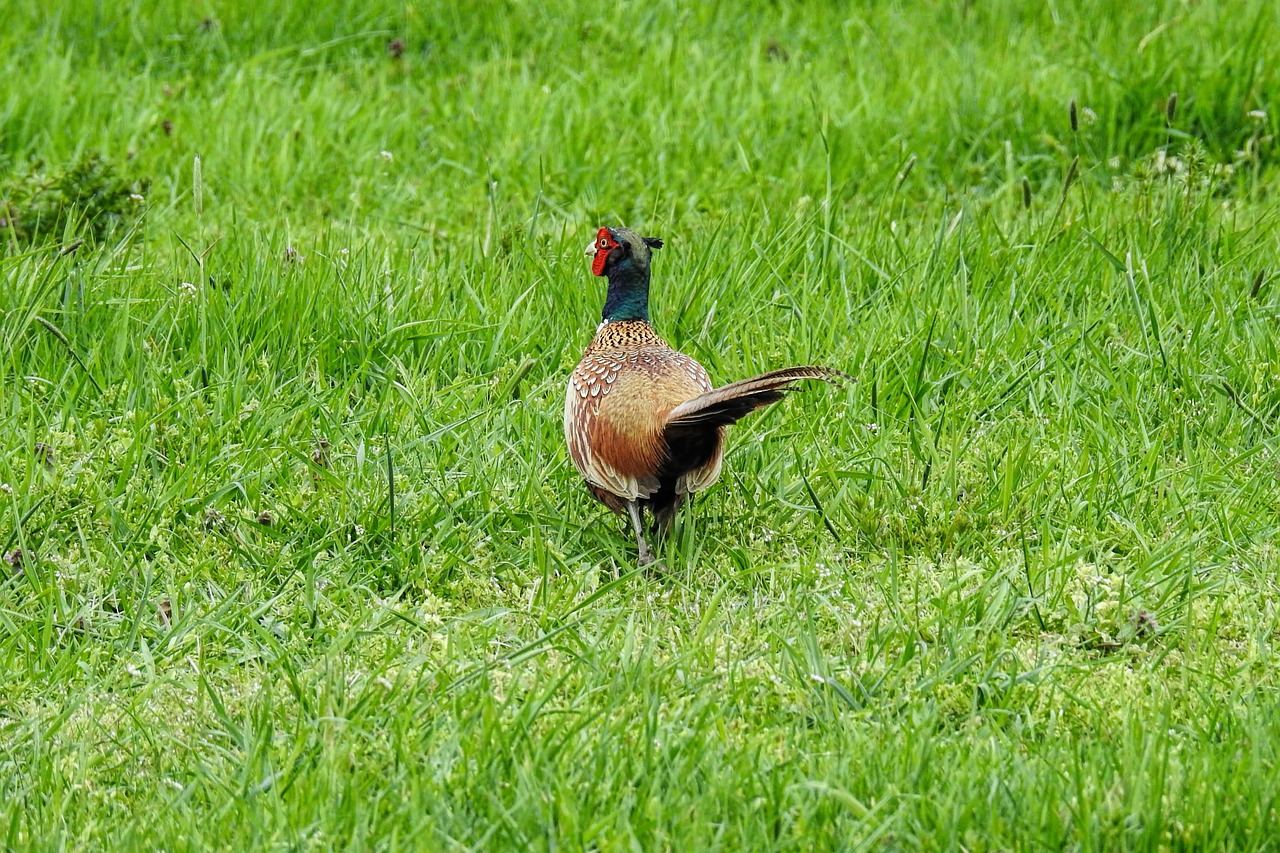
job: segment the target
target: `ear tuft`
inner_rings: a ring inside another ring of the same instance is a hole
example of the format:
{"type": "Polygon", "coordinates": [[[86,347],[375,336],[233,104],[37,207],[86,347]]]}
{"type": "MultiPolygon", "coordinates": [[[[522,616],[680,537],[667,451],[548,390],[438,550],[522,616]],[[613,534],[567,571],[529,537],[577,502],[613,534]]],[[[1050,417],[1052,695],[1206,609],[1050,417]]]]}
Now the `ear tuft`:
{"type": "Polygon", "coordinates": [[[664,244],[662,239],[653,237],[643,237],[642,239],[645,245],[652,249],[661,249],[664,244]]]}

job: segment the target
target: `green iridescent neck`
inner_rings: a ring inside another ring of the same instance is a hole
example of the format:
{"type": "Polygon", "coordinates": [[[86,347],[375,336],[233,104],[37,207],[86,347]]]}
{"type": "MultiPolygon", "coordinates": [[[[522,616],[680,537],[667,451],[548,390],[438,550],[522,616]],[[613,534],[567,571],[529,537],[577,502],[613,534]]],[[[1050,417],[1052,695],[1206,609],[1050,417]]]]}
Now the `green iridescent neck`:
{"type": "Polygon", "coordinates": [[[640,268],[629,258],[608,272],[608,288],[602,316],[604,321],[621,320],[649,320],[648,298],[649,292],[649,270],[640,268]]]}

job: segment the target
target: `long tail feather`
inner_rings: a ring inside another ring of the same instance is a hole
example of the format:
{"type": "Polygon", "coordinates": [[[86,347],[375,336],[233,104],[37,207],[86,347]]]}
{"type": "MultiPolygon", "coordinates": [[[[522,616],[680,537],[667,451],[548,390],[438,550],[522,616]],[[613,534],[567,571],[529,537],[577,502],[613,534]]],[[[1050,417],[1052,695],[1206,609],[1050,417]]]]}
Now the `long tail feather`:
{"type": "Polygon", "coordinates": [[[677,406],[668,415],[664,430],[669,436],[693,428],[701,430],[732,424],[751,412],[780,400],[787,392],[795,390],[795,383],[805,380],[819,380],[837,384],[853,379],[849,375],[834,369],[818,366],[801,366],[772,371],[753,378],[737,381],[697,396],[677,406]]]}

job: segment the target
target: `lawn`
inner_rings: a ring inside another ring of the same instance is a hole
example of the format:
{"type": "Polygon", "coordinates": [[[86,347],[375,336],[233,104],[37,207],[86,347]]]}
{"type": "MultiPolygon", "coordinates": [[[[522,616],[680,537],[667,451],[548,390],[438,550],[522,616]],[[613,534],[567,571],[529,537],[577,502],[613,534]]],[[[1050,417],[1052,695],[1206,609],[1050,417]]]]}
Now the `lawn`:
{"type": "Polygon", "coordinates": [[[0,34],[0,848],[10,849],[979,850],[1268,850],[1280,836],[1280,156],[1280,8],[1271,0],[1115,4],[1106,0],[814,3],[367,2],[10,0],[0,34]],[[686,510],[655,571],[638,572],[629,527],[590,498],[566,457],[561,426],[565,380],[597,325],[604,292],[581,252],[600,225],[632,225],[667,241],[655,258],[655,327],[723,383],[787,364],[825,363],[857,377],[847,388],[811,388],[733,428],[723,479],[686,510]]]}

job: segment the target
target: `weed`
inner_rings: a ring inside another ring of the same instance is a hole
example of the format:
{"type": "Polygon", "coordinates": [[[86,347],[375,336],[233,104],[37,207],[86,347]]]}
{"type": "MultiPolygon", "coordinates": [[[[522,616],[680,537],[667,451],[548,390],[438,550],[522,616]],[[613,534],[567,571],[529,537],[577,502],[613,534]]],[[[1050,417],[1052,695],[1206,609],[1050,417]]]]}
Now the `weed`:
{"type": "Polygon", "coordinates": [[[127,180],[119,176],[113,166],[97,154],[89,154],[64,167],[49,169],[43,161],[37,160],[24,172],[15,173],[0,182],[0,245],[24,247],[50,239],[64,239],[68,242],[78,236],[86,236],[98,242],[138,219],[143,210],[148,182],[127,180]]]}

